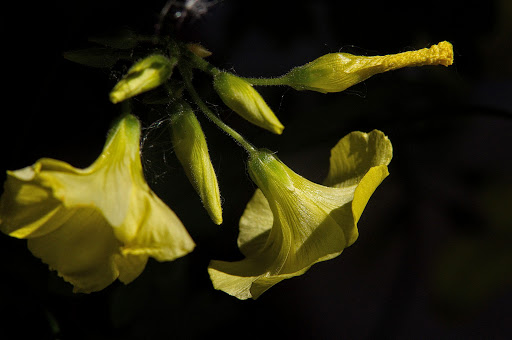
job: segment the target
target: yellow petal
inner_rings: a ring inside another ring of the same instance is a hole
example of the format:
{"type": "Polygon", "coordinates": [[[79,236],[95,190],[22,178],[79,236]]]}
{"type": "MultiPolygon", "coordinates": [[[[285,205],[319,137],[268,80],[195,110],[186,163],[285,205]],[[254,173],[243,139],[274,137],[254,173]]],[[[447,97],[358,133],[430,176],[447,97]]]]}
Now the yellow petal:
{"type": "Polygon", "coordinates": [[[131,197],[133,190],[149,190],[143,179],[142,166],[140,162],[139,147],[140,126],[138,120],[132,116],[126,116],[110,130],[107,142],[101,154],[93,164],[85,169],[77,169],[64,162],[50,159],[43,159],[37,162],[35,167],[40,167],[39,180],[46,187],[51,188],[54,196],[66,207],[83,206],[94,206],[99,208],[112,226],[119,226],[124,222],[131,202],[125,198],[131,197]]]}
{"type": "Polygon", "coordinates": [[[89,292],[101,290],[110,284],[118,277],[119,273],[114,261],[114,255],[119,252],[120,243],[115,237],[111,227],[95,208],[79,208],[72,210],[69,219],[52,232],[40,237],[30,239],[28,243],[29,248],[33,254],[54,269],[67,281],[73,284],[75,292],[89,292]]]}
{"type": "Polygon", "coordinates": [[[382,165],[388,165],[392,158],[392,147],[388,138],[381,131],[375,130],[369,133],[365,133],[357,131],[350,133],[340,140],[331,151],[329,173],[324,181],[324,185],[335,187],[341,187],[354,184],[360,180],[372,167],[382,165]]]}
{"type": "Polygon", "coordinates": [[[139,276],[143,271],[145,267],[148,260],[148,256],[139,255],[121,254],[114,254],[114,262],[116,263],[119,273],[118,279],[125,284],[127,284],[131,282],[139,276]]]}
{"type": "Polygon", "coordinates": [[[123,242],[122,253],[128,255],[150,256],[159,261],[171,261],[177,258],[185,255],[194,249],[195,244],[179,219],[153,192],[139,192],[138,195],[134,195],[131,200],[132,204],[125,223],[122,228],[113,228],[118,239],[123,242]]]}
{"type": "Polygon", "coordinates": [[[355,191],[353,200],[352,205],[352,210],[354,218],[354,222],[357,223],[369,199],[375,190],[380,184],[389,174],[387,166],[383,165],[379,165],[371,168],[369,170],[360,182],[355,191]]]}
{"type": "Polygon", "coordinates": [[[257,189],[247,206],[239,222],[240,228],[237,242],[241,252],[246,256],[249,254],[254,254],[264,247],[270,231],[272,227],[274,218],[267,200],[261,190],[257,189]]]}
{"type": "Polygon", "coordinates": [[[3,198],[0,202],[0,230],[5,233],[18,238],[24,238],[37,237],[48,233],[54,230],[65,220],[68,219],[69,212],[62,208],[60,201],[54,198],[50,189],[43,187],[38,183],[31,181],[37,178],[37,174],[40,170],[40,166],[37,164],[33,167],[29,167],[16,171],[8,171],[4,189],[3,198]]]}

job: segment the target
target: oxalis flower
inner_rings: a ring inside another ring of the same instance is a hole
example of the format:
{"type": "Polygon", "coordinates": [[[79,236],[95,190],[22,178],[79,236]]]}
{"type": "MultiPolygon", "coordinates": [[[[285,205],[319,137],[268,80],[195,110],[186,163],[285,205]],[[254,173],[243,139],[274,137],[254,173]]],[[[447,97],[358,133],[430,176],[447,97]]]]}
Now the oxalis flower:
{"type": "Polygon", "coordinates": [[[214,287],[240,299],[257,298],[268,289],[282,280],[303,274],[315,263],[331,259],[337,256],[347,247],[354,243],[358,236],[357,223],[370,197],[376,188],[388,174],[387,166],[392,158],[392,147],[390,142],[382,132],[376,130],[370,133],[353,132],[342,139],[331,151],[330,168],[329,173],[323,185],[312,183],[295,173],[268,151],[256,151],[249,157],[248,168],[251,177],[259,188],[249,203],[240,221],[240,231],[237,245],[246,258],[238,262],[211,261],[208,270],[214,287]]]}
{"type": "Polygon", "coordinates": [[[72,284],[75,292],[91,292],[101,290],[118,278],[125,283],[131,282],[142,272],[150,255],[160,261],[169,261],[185,255],[194,249],[195,244],[176,215],[157,197],[144,180],[139,152],[140,124],[134,116],[126,115],[111,130],[103,152],[91,166],[85,169],[77,169],[64,162],[52,159],[41,159],[32,166],[16,171],[9,171],[0,202],[0,230],[14,237],[28,239],[28,247],[33,254],[59,273],[61,277],[72,284]]]}

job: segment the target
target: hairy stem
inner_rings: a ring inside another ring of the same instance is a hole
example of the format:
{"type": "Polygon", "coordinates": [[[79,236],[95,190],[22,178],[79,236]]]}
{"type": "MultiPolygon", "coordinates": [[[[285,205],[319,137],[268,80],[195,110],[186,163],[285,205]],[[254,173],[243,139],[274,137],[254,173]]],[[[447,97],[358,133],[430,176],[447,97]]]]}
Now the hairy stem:
{"type": "Polygon", "coordinates": [[[243,79],[253,85],[262,86],[271,86],[288,85],[285,81],[284,77],[269,78],[250,78],[240,77],[243,79]]]}
{"type": "Polygon", "coordinates": [[[226,124],[212,112],[209,108],[200,97],[192,84],[191,78],[188,71],[184,67],[180,65],[179,68],[181,74],[184,80],[185,86],[189,94],[200,109],[206,116],[210,120],[222,130],[229,135],[240,145],[249,153],[255,152],[257,149],[237,132],[226,124]]]}

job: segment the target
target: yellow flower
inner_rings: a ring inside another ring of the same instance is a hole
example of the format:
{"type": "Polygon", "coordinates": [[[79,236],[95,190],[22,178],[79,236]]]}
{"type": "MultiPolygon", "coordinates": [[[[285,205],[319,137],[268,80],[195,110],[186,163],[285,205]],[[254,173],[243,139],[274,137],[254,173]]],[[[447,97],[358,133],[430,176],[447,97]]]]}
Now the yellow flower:
{"type": "Polygon", "coordinates": [[[101,290],[118,278],[125,283],[131,282],[143,271],[149,256],[161,261],[169,261],[185,255],[194,249],[195,244],[176,215],[157,197],[144,180],[139,151],[140,124],[134,116],[126,115],[111,130],[103,151],[97,160],[86,169],[77,169],[64,162],[52,159],[41,159],[32,166],[16,171],[9,171],[4,192],[0,201],[0,230],[14,237],[27,239],[30,251],[57,272],[62,277],[73,285],[76,292],[91,292],[101,290]]]}
{"type": "Polygon", "coordinates": [[[214,87],[224,103],[231,109],[250,122],[258,126],[277,134],[282,134],[284,127],[269,107],[261,96],[252,86],[252,85],[243,79],[227,72],[221,72],[214,77],[214,87]]]}
{"type": "Polygon", "coordinates": [[[400,68],[413,66],[436,65],[450,66],[453,62],[453,46],[448,42],[444,41],[436,45],[415,51],[401,53],[382,56],[358,56],[346,53],[333,53],[325,55],[305,65],[294,68],[287,74],[282,77],[283,83],[292,87],[298,90],[310,90],[324,93],[333,92],[339,92],[367,79],[376,74],[400,68]]]}
{"type": "Polygon", "coordinates": [[[125,76],[115,85],[110,94],[110,99],[113,104],[117,103],[139,94],[150,90],[157,87],[166,81],[171,76],[173,69],[177,62],[176,58],[170,59],[162,55],[156,54],[147,57],[137,62],[130,68],[125,76]]]}
{"type": "Polygon", "coordinates": [[[240,221],[239,248],[245,256],[243,260],[235,262],[211,261],[208,271],[214,287],[240,299],[256,298],[275,284],[285,279],[303,274],[315,263],[336,257],[347,247],[354,243],[358,236],[357,223],[370,197],[376,188],[388,174],[387,166],[392,158],[392,147],[386,136],[380,130],[369,133],[353,132],[342,139],[331,151],[330,169],[325,186],[310,182],[292,171],[268,151],[257,151],[251,155],[248,165],[249,173],[259,188],[249,203],[240,221]]]}

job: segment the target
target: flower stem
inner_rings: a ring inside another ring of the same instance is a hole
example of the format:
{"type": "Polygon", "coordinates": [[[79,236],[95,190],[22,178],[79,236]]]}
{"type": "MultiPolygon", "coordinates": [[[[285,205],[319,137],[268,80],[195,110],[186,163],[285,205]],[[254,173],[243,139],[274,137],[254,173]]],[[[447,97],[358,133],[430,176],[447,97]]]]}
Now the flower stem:
{"type": "Polygon", "coordinates": [[[256,151],[257,149],[237,132],[226,124],[212,112],[209,108],[200,97],[196,91],[192,83],[189,70],[184,69],[183,65],[179,65],[179,69],[182,76],[184,80],[185,86],[188,92],[196,104],[205,115],[210,120],[222,130],[229,135],[250,154],[256,151]]]}
{"type": "Polygon", "coordinates": [[[272,78],[252,78],[240,77],[244,80],[248,82],[253,85],[262,86],[270,86],[283,85],[287,85],[284,75],[280,77],[272,78]]]}
{"type": "Polygon", "coordinates": [[[218,74],[222,72],[217,68],[212,65],[204,59],[196,55],[185,47],[184,45],[180,45],[181,49],[181,53],[186,57],[191,66],[198,69],[202,71],[210,74],[214,76],[218,74]]]}
{"type": "MultiPolygon", "coordinates": [[[[222,71],[212,65],[204,59],[196,55],[185,47],[184,44],[179,45],[180,49],[180,53],[184,55],[191,66],[209,74],[215,76],[221,73],[222,71]]],[[[288,85],[285,76],[270,78],[251,78],[239,77],[247,81],[252,85],[263,86],[288,85]]],[[[178,46],[176,42],[172,42],[177,46],[178,46]]]]}

